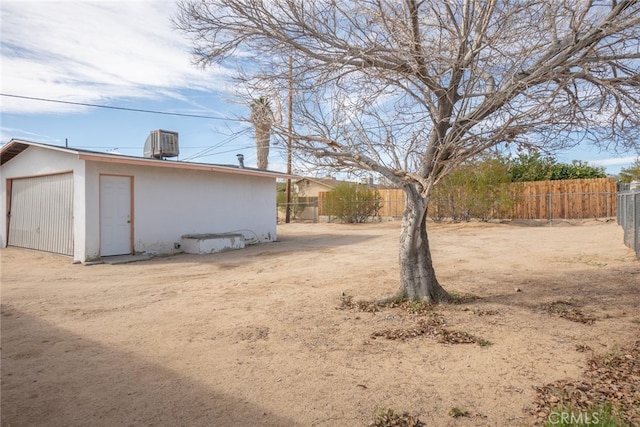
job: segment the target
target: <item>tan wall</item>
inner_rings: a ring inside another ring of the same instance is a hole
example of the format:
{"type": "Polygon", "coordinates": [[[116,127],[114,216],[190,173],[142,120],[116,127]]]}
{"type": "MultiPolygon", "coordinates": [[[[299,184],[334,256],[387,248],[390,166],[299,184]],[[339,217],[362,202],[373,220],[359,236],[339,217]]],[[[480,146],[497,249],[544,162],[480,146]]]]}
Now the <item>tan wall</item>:
{"type": "Polygon", "coordinates": [[[299,183],[295,183],[298,187],[298,193],[300,196],[311,197],[318,197],[318,194],[322,192],[328,192],[331,188],[312,181],[302,181],[299,183]]]}

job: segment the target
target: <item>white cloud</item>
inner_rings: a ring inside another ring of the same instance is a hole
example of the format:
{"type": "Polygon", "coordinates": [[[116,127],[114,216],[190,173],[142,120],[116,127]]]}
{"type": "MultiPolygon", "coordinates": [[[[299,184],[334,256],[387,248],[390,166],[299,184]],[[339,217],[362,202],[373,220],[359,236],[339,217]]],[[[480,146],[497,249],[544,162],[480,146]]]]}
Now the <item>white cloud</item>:
{"type": "Polygon", "coordinates": [[[596,166],[602,166],[606,167],[615,166],[621,166],[633,163],[640,156],[629,156],[627,157],[609,158],[605,159],[595,160],[591,160],[590,163],[596,166]]]}
{"type": "Polygon", "coordinates": [[[17,137],[17,138],[46,143],[54,143],[58,141],[53,139],[52,139],[45,135],[20,129],[8,127],[0,127],[0,140],[4,143],[9,142],[11,138],[17,137]]]}
{"type": "MultiPolygon", "coordinates": [[[[48,1],[1,1],[0,8],[2,31],[2,92],[16,95],[90,103],[106,102],[118,98],[137,98],[150,99],[162,97],[181,99],[180,89],[210,90],[221,90],[220,81],[228,74],[220,67],[205,71],[192,66],[189,41],[172,27],[170,19],[175,12],[175,2],[169,1],[99,1],[52,2],[48,1]]],[[[1,97],[3,113],[26,113],[79,111],[82,107],[1,97]]]]}

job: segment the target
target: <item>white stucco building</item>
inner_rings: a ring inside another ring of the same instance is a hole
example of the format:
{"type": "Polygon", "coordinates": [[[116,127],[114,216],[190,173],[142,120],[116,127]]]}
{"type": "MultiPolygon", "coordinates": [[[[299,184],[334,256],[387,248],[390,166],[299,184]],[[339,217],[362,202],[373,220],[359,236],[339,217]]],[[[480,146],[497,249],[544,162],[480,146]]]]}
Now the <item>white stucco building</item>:
{"type": "Polygon", "coordinates": [[[130,254],[168,254],[180,252],[184,235],[221,234],[228,233],[241,234],[248,243],[274,241],[276,237],[276,178],[287,178],[285,174],[236,166],[193,163],[116,155],[62,147],[14,139],[0,149],[1,158],[0,177],[1,184],[0,211],[4,213],[0,227],[2,247],[17,246],[70,255],[76,261],[83,262],[107,256],[130,254]]]}

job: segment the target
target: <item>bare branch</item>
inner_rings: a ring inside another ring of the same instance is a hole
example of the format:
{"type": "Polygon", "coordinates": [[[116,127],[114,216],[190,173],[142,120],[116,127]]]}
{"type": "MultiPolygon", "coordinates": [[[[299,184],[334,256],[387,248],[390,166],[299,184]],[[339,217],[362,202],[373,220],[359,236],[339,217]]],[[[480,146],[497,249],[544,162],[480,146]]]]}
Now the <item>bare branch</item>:
{"type": "MultiPolygon", "coordinates": [[[[568,3],[549,0],[525,0],[508,4],[496,1],[454,0],[445,2],[373,0],[347,0],[342,3],[322,0],[182,0],[175,24],[193,40],[195,62],[201,65],[220,62],[240,64],[244,83],[269,80],[270,87],[286,87],[286,72],[280,58],[295,57],[295,89],[297,94],[293,114],[300,149],[309,153],[320,152],[336,166],[362,168],[412,181],[425,190],[460,163],[484,150],[506,143],[523,144],[549,151],[582,141],[637,150],[640,103],[640,1],[623,0],[607,4],[590,1],[568,3]]],[[[276,126],[273,132],[285,133],[276,126]]]]}

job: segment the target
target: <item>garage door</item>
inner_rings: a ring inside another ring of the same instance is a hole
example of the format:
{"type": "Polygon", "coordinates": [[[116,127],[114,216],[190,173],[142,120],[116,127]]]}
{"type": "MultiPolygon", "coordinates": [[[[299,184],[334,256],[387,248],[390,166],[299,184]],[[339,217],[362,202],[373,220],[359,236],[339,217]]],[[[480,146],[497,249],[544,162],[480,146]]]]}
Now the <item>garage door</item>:
{"type": "Polygon", "coordinates": [[[11,193],[8,242],[9,245],[63,254],[73,255],[73,177],[72,173],[61,174],[17,179],[13,179],[11,185],[11,193]]]}

